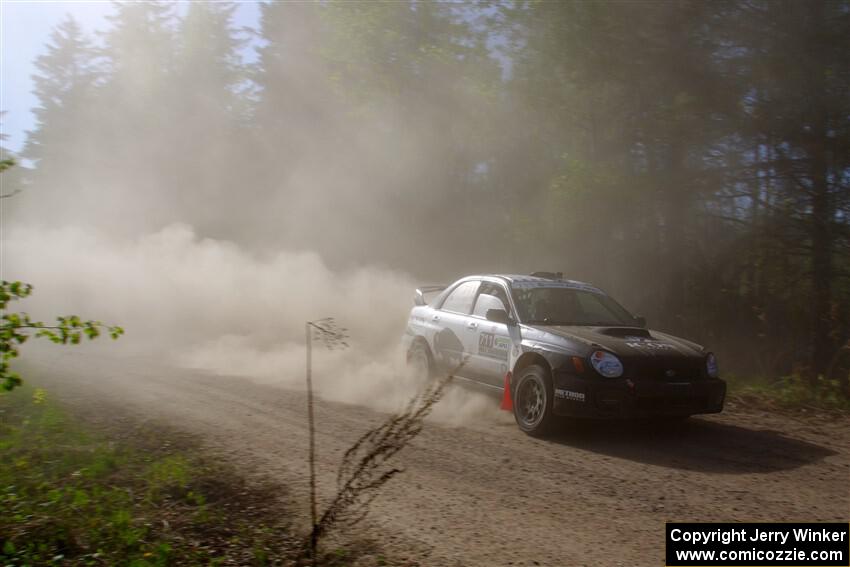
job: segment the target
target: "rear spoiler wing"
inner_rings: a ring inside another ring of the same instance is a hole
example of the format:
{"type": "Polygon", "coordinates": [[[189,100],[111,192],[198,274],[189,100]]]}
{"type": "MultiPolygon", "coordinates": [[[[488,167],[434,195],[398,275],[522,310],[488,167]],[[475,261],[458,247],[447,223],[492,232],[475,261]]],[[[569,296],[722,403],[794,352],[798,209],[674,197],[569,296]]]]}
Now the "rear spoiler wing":
{"type": "Polygon", "coordinates": [[[421,286],[415,290],[414,300],[414,304],[418,306],[426,305],[427,303],[425,296],[426,294],[430,294],[442,291],[446,289],[447,285],[433,285],[429,286],[421,286]]]}

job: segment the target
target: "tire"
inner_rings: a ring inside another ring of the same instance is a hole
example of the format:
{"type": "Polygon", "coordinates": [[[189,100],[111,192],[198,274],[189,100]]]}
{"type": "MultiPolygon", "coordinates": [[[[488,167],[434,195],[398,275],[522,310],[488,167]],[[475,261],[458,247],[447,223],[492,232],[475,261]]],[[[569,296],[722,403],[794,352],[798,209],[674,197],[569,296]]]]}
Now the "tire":
{"type": "Polygon", "coordinates": [[[434,376],[434,367],[433,360],[428,347],[422,340],[416,340],[409,350],[407,356],[407,362],[412,371],[416,381],[425,382],[434,376]]]}
{"type": "Polygon", "coordinates": [[[536,364],[527,367],[522,370],[512,386],[514,415],[519,428],[527,434],[536,437],[541,437],[550,432],[554,421],[553,408],[553,392],[552,383],[548,370],[536,364]]]}

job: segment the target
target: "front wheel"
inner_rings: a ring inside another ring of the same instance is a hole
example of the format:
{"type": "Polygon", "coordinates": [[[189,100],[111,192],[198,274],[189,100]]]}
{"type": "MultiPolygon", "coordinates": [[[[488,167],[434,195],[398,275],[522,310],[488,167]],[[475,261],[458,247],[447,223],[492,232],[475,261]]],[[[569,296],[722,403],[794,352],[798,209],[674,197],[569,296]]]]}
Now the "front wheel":
{"type": "Polygon", "coordinates": [[[553,411],[553,392],[549,375],[546,369],[538,365],[531,365],[522,370],[519,374],[514,387],[513,403],[515,419],[520,429],[529,435],[539,437],[548,433],[554,420],[553,411]]]}

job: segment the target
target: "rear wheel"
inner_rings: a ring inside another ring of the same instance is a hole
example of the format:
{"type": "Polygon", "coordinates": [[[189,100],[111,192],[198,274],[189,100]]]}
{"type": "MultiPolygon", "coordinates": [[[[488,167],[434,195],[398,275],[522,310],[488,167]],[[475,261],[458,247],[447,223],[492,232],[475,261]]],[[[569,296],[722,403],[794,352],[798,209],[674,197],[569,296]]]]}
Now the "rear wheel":
{"type": "Polygon", "coordinates": [[[521,430],[532,436],[542,436],[549,432],[554,421],[553,410],[553,392],[548,371],[541,366],[536,364],[524,368],[519,374],[513,389],[513,402],[515,419],[521,430]]]}
{"type": "Polygon", "coordinates": [[[410,368],[415,379],[419,382],[425,382],[433,376],[433,366],[430,353],[426,344],[422,340],[417,340],[411,347],[407,356],[408,365],[410,368]]]}

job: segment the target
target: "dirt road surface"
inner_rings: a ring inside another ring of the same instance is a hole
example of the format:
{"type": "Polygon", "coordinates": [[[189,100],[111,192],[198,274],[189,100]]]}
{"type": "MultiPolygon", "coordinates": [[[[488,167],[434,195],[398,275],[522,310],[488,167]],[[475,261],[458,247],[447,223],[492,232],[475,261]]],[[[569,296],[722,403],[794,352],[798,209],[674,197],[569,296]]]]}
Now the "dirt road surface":
{"type": "MultiPolygon", "coordinates": [[[[380,543],[390,556],[436,566],[553,565],[663,565],[665,521],[850,521],[850,419],[793,418],[731,405],[722,416],[692,418],[688,423],[665,427],[628,424],[592,424],[568,427],[548,440],[531,439],[518,431],[510,415],[499,411],[495,408],[462,427],[430,421],[419,437],[397,457],[405,472],[386,487],[360,530],[380,543]]],[[[272,476],[286,487],[299,522],[307,525],[305,394],[244,379],[158,365],[143,359],[105,357],[63,351],[62,355],[33,357],[23,369],[29,382],[46,387],[67,402],[98,415],[124,416],[153,423],[167,423],[200,436],[209,450],[239,466],[247,475],[272,476]]],[[[317,407],[320,497],[328,499],[334,486],[336,466],[344,450],[365,430],[381,422],[385,415],[368,408],[319,400],[317,407]]]]}

